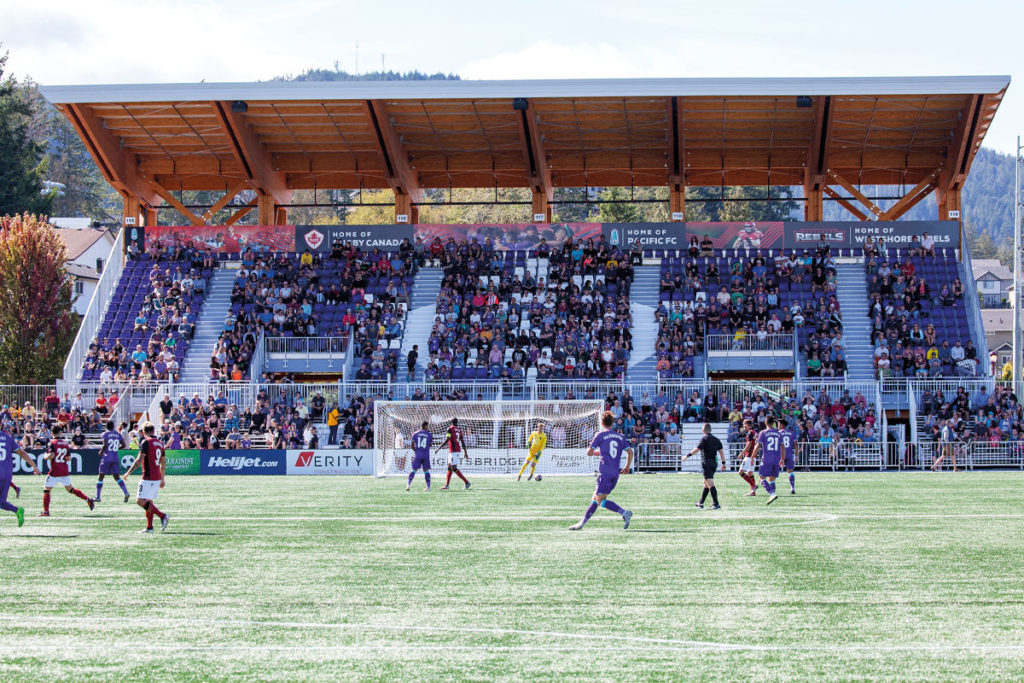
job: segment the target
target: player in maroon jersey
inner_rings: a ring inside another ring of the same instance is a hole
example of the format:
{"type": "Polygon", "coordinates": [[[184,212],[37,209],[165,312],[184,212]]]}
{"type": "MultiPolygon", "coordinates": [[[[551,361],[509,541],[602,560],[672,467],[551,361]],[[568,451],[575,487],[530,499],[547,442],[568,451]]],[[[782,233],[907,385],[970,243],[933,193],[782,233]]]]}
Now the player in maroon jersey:
{"type": "Polygon", "coordinates": [[[445,445],[449,445],[448,468],[446,483],[441,490],[448,490],[453,473],[465,482],[465,490],[472,485],[459,469],[460,460],[461,456],[468,455],[461,429],[458,426],[458,418],[452,418],[452,423],[448,430],[445,441],[435,450],[435,454],[441,450],[445,445]]]}
{"type": "Polygon", "coordinates": [[[78,489],[72,486],[68,462],[71,454],[71,445],[61,437],[62,429],[61,425],[55,425],[52,430],[53,438],[48,445],[48,452],[45,458],[50,464],[48,473],[44,483],[43,512],[38,516],[45,517],[50,517],[50,510],[51,490],[57,486],[62,486],[69,492],[85,501],[90,510],[94,510],[95,502],[78,489]]]}
{"type": "Polygon", "coordinates": [[[131,473],[141,465],[142,469],[142,479],[139,485],[137,495],[137,504],[146,511],[147,527],[138,533],[153,533],[153,517],[158,517],[161,521],[161,531],[165,530],[169,522],[169,515],[160,511],[155,505],[159,492],[165,485],[165,474],[166,464],[164,443],[154,437],[155,429],[154,424],[146,424],[143,429],[145,437],[139,448],[139,454],[124,476],[126,481],[131,473]]]}

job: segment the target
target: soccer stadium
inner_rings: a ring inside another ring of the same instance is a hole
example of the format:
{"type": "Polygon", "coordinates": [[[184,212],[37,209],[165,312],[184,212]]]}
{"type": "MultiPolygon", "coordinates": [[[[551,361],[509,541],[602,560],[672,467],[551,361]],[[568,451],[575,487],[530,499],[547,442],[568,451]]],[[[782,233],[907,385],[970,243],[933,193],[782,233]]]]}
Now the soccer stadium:
{"type": "MultiPolygon", "coordinates": [[[[961,201],[976,158],[1010,84],[1010,76],[293,81],[40,85],[38,91],[120,199],[118,223],[95,238],[101,254],[53,380],[0,385],[0,555],[6,576],[0,596],[0,676],[6,680],[681,680],[686,679],[1021,680],[1024,675],[1024,584],[1019,577],[1024,443],[1021,391],[991,349],[961,201]],[[465,190],[523,217],[516,221],[439,222],[428,217],[465,190]],[[360,207],[384,221],[310,221],[322,197],[351,192],[390,199],[360,207]],[[785,195],[787,215],[740,214],[785,195]],[[644,212],[575,210],[602,203],[644,212]]],[[[28,283],[49,277],[27,249],[33,231],[62,232],[25,214],[0,223],[5,253],[28,283]]],[[[42,295],[8,306],[42,318],[53,302],[42,295]]],[[[14,346],[27,360],[48,331],[14,346]]]]}

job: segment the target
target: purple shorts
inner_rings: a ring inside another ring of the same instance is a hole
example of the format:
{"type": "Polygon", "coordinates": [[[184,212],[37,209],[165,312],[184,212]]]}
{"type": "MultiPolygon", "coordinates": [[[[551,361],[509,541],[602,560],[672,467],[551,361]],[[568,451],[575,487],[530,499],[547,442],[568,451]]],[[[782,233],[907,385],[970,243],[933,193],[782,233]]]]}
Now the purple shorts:
{"type": "Polygon", "coordinates": [[[613,473],[599,472],[596,481],[596,494],[606,495],[610,494],[614,489],[617,484],[619,477],[619,473],[613,473]]]}
{"type": "Polygon", "coordinates": [[[760,470],[760,477],[778,477],[780,470],[780,464],[778,460],[774,458],[763,461],[760,470]]]}
{"type": "Polygon", "coordinates": [[[412,464],[412,470],[415,471],[419,469],[426,471],[430,471],[430,457],[428,453],[427,455],[415,455],[412,464]]]}
{"type": "Polygon", "coordinates": [[[120,459],[115,455],[114,457],[103,457],[99,466],[99,474],[110,475],[120,475],[120,459]]]}

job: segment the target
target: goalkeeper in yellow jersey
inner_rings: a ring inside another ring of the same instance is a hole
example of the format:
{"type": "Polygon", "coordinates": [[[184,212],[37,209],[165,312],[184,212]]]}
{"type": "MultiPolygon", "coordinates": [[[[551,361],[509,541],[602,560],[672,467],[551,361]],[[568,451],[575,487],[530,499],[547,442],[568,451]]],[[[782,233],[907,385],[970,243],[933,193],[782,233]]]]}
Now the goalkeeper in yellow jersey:
{"type": "Polygon", "coordinates": [[[544,423],[538,422],[536,429],[527,437],[528,455],[524,462],[517,479],[520,480],[528,465],[530,466],[530,473],[527,480],[532,480],[536,467],[542,454],[547,442],[547,437],[544,431],[544,423]]]}

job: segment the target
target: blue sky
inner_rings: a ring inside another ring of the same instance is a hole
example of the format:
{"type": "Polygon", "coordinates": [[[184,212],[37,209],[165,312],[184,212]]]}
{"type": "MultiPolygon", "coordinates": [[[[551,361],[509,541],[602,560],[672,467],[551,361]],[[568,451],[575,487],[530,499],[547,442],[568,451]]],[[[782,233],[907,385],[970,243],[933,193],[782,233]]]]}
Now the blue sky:
{"type": "MultiPolygon", "coordinates": [[[[356,70],[356,43],[360,71],[380,68],[382,60],[388,69],[457,72],[464,78],[862,76],[977,74],[1006,74],[1024,80],[1024,2],[866,1],[855,3],[724,0],[703,3],[622,1],[485,3],[464,1],[427,3],[393,0],[389,2],[224,0],[53,0],[43,3],[3,0],[0,41],[11,53],[9,70],[47,84],[258,80],[320,66],[356,70]]],[[[1024,134],[1024,82],[1012,83],[985,143],[1001,152],[1013,152],[1017,134],[1024,134]]]]}

